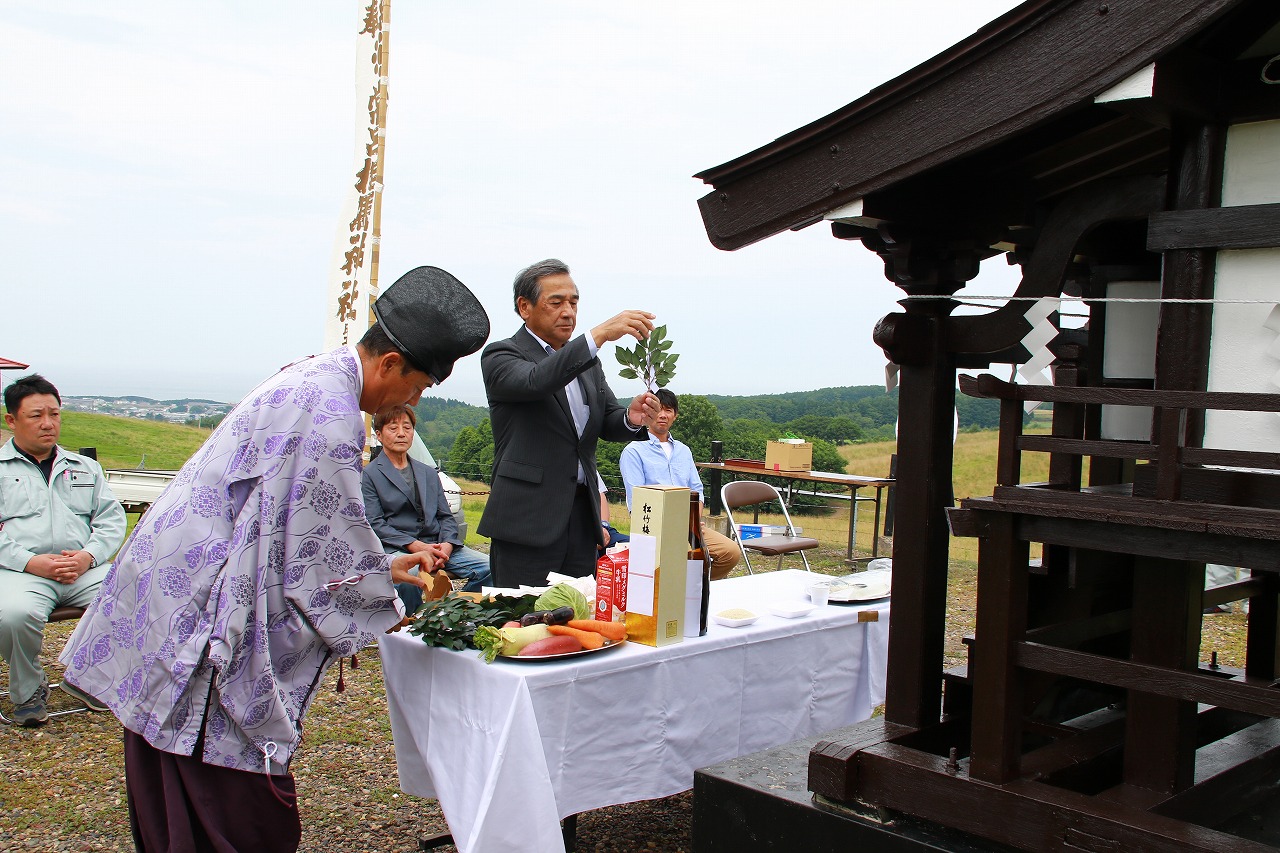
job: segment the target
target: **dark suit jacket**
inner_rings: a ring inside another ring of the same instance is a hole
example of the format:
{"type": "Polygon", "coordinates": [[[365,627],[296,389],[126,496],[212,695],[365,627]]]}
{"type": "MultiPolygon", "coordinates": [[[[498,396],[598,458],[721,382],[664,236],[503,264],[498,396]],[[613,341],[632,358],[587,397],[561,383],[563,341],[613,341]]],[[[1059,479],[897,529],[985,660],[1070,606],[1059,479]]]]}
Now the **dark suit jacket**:
{"type": "Polygon", "coordinates": [[[495,452],[491,492],[477,531],[482,535],[533,547],[544,547],[566,534],[577,482],[577,467],[580,462],[591,491],[596,533],[600,535],[595,449],[599,438],[616,442],[647,439],[646,429],[632,430],[626,422],[627,407],[619,403],[608,385],[598,359],[591,356],[586,336],[577,336],[555,353],[547,353],[523,325],[511,338],[491,343],[483,351],[481,364],[491,416],[495,452]],[[577,378],[590,413],[580,440],[577,434],[563,386],[577,378]]]}
{"type": "Polygon", "coordinates": [[[410,458],[416,480],[419,498],[424,511],[424,522],[419,524],[417,512],[412,504],[410,490],[402,475],[383,452],[364,469],[362,477],[362,491],[367,519],[387,552],[404,551],[414,539],[426,543],[449,542],[456,548],[462,547],[456,520],[450,511],[436,470],[410,458]]]}

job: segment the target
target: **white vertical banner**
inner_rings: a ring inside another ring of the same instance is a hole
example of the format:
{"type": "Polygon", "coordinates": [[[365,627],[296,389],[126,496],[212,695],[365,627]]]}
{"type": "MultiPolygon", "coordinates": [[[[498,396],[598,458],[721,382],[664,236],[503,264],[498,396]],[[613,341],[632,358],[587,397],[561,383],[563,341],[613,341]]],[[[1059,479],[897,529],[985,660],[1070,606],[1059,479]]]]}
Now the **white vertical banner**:
{"type": "Polygon", "coordinates": [[[380,229],[377,222],[380,209],[385,141],[385,115],[389,0],[362,0],[363,12],[362,26],[357,38],[354,180],[345,198],[331,261],[326,311],[324,346],[326,350],[358,341],[370,325],[370,305],[376,297],[376,267],[380,229]]]}

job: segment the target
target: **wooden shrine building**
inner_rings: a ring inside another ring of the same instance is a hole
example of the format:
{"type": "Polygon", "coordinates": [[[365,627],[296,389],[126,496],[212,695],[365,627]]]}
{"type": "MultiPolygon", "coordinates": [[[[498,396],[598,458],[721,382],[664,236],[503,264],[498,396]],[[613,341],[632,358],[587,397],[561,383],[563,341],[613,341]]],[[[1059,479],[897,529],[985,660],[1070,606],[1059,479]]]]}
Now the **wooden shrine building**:
{"type": "Polygon", "coordinates": [[[1273,0],[1028,0],[957,45],[832,114],[697,177],[714,187],[699,203],[710,241],[725,251],[826,221],[834,236],[878,253],[888,279],[906,293],[902,310],[878,322],[873,337],[901,371],[892,623],[885,715],[821,741],[807,754],[806,797],[784,802],[710,771],[700,772],[695,797],[695,850],[724,850],[961,849],[1262,851],[1280,847],[1280,688],[1280,201],[1280,4],[1273,0]],[[958,371],[995,373],[961,379],[960,392],[1003,401],[995,494],[951,505],[952,427],[958,371]],[[943,673],[949,532],[979,539],[977,617],[967,667],[943,673]],[[1203,608],[1243,599],[1248,603],[1247,664],[1235,671],[1201,658],[1203,608]],[[1015,297],[982,311],[956,312],[982,260],[1001,254],[1022,270],[1015,297]],[[1043,357],[1053,384],[1011,384],[996,377],[1043,357]],[[1022,434],[1024,405],[1052,402],[1051,434],[1022,434]],[[1020,455],[1049,453],[1049,483],[1021,483],[1020,455]],[[1205,591],[1205,564],[1241,567],[1243,580],[1205,591]],[[1088,322],[1066,323],[1059,299],[1088,322]]]}

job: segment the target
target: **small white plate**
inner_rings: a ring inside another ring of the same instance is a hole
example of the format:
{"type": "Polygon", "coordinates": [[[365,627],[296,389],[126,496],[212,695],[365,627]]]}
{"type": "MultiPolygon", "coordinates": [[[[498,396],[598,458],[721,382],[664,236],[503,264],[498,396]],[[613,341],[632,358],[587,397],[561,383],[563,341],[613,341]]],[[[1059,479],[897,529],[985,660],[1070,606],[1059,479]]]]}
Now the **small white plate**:
{"type": "Polygon", "coordinates": [[[874,600],[891,596],[891,579],[887,574],[867,572],[834,579],[830,583],[830,593],[829,600],[833,603],[850,603],[874,600]]]}
{"type": "Polygon", "coordinates": [[[726,617],[716,614],[711,617],[713,621],[720,625],[733,628],[751,625],[759,619],[758,614],[753,614],[747,617],[733,618],[726,617]]]}
{"type": "Polygon", "coordinates": [[[803,602],[784,602],[770,606],[770,612],[777,616],[790,619],[797,618],[807,615],[813,611],[814,605],[803,602]]]}

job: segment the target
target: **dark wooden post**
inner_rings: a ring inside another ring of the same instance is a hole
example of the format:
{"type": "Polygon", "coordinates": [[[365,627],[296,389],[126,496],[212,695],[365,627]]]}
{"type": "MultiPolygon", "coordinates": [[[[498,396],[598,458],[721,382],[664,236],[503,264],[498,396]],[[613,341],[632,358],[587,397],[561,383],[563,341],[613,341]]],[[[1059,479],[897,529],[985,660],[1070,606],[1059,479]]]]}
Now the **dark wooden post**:
{"type": "MultiPolygon", "coordinates": [[[[1139,557],[1135,565],[1133,622],[1143,628],[1133,633],[1132,657],[1135,661],[1194,671],[1200,644],[1200,604],[1204,583],[1203,563],[1173,563],[1139,557]]],[[[1196,704],[1129,691],[1124,774],[1126,783],[1169,794],[1193,784],[1196,743],[1196,704]]],[[[1156,352],[1156,389],[1200,392],[1207,387],[1212,305],[1168,303],[1162,305],[1156,352]]],[[[1171,143],[1173,159],[1166,202],[1170,209],[1203,209],[1219,205],[1225,147],[1225,127],[1193,121],[1175,121],[1171,143]]],[[[1204,410],[1163,412],[1155,410],[1152,437],[1160,442],[1158,493],[1165,500],[1175,499],[1180,491],[1181,447],[1199,447],[1203,444],[1204,410]]],[[[1215,250],[1195,248],[1166,250],[1163,257],[1162,298],[1211,298],[1214,294],[1215,250]]]]}
{"type": "Polygon", "coordinates": [[[939,721],[945,637],[949,534],[944,508],[950,503],[953,447],[952,429],[955,400],[955,362],[944,346],[945,318],[912,313],[887,317],[877,329],[877,343],[892,321],[893,337],[908,337],[917,342],[910,348],[924,363],[900,364],[898,474],[895,485],[894,592],[895,617],[890,624],[891,663],[886,688],[886,721],[920,727],[939,721]]]}
{"type": "MultiPolygon", "coordinates": [[[[1207,388],[1210,335],[1213,311],[1211,304],[1166,303],[1161,308],[1156,357],[1156,388],[1163,390],[1203,391],[1207,388]]],[[[1168,206],[1176,210],[1214,208],[1219,204],[1225,146],[1225,128],[1219,125],[1197,124],[1188,126],[1177,122],[1174,128],[1173,146],[1175,162],[1170,176],[1168,206]]],[[[1162,283],[1162,297],[1166,299],[1211,298],[1214,294],[1215,249],[1191,248],[1164,251],[1162,283]]],[[[1186,446],[1201,446],[1205,412],[1196,410],[1186,425],[1186,446]]]]}
{"type": "Polygon", "coordinates": [[[889,315],[879,322],[872,337],[899,367],[899,428],[894,506],[896,535],[893,548],[895,616],[890,625],[890,662],[886,691],[886,721],[920,728],[938,722],[941,708],[949,545],[946,509],[952,502],[953,425],[955,408],[956,360],[947,341],[948,316],[957,304],[949,298],[977,273],[980,253],[976,250],[884,224],[873,233],[860,233],[863,243],[884,259],[886,276],[914,298],[903,303],[907,313],[889,315]]]}
{"type": "Polygon", "coordinates": [[[1024,703],[1021,671],[1016,664],[1016,647],[1026,638],[1029,543],[1015,536],[1012,517],[1006,514],[995,517],[979,546],[978,595],[979,602],[975,638],[979,653],[973,655],[974,697],[970,775],[975,779],[1002,785],[1018,776],[1024,703]]]}
{"type": "MultiPolygon", "coordinates": [[[[1196,671],[1201,623],[1199,591],[1203,583],[1203,564],[1139,557],[1135,559],[1133,625],[1141,627],[1132,632],[1131,660],[1183,671],[1196,671]]],[[[1152,695],[1133,688],[1128,693],[1124,758],[1124,777],[1127,784],[1168,794],[1184,790],[1194,782],[1196,743],[1196,702],[1152,695]]]]}

